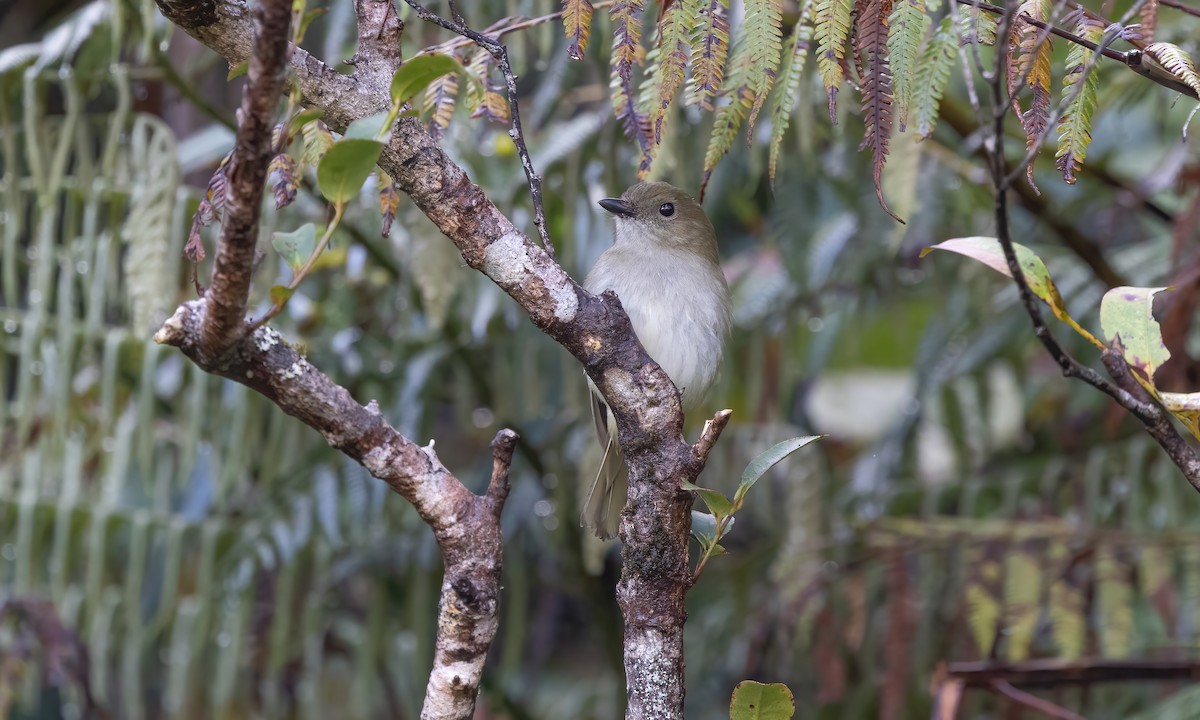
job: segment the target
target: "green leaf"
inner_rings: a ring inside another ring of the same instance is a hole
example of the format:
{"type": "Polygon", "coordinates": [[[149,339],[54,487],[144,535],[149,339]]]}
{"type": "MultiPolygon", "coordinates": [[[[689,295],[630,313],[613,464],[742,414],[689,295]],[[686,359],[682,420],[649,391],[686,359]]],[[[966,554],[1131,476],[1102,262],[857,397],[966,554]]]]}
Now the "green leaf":
{"type": "Polygon", "coordinates": [[[681,487],[685,490],[697,493],[704,502],[710,511],[718,519],[729,516],[734,511],[730,500],[720,493],[710,489],[700,487],[688,482],[684,482],[681,487]]]}
{"type": "Polygon", "coordinates": [[[315,248],[316,240],[316,230],[314,224],[308,223],[291,232],[273,232],[272,245],[294,271],[303,266],[315,248]]]}
{"type": "Polygon", "coordinates": [[[691,533],[702,546],[706,548],[717,541],[717,520],[713,515],[695,510],[691,510],[691,516],[692,520],[691,527],[691,533]]]}
{"type": "Polygon", "coordinates": [[[734,496],[734,504],[738,506],[748,491],[769,469],[795,451],[823,437],[820,435],[814,436],[797,437],[778,443],[757,456],[748,464],[743,473],[741,482],[734,496]]]}
{"type": "Polygon", "coordinates": [[[764,684],[749,679],[738,684],[734,690],[730,707],[730,720],[789,720],[795,714],[795,701],[789,688],[782,683],[764,684]]]}
{"type": "Polygon", "coordinates": [[[435,79],[449,73],[456,72],[466,75],[465,68],[455,59],[447,55],[433,53],[418,55],[404,62],[394,75],[391,84],[390,93],[393,103],[403,103],[408,101],[427,87],[435,79]]]}
{"type": "Polygon", "coordinates": [[[387,142],[387,135],[390,128],[385,127],[389,113],[387,111],[361,118],[351,123],[344,133],[344,139],[359,139],[376,140],[382,142],[387,142]]]}
{"type": "Polygon", "coordinates": [[[351,138],[336,142],[323,156],[317,170],[318,186],[323,196],[335,203],[346,203],[357,195],[374,167],[383,147],[382,143],[374,140],[351,138]]]}
{"type": "Polygon", "coordinates": [[[1125,359],[1129,364],[1145,373],[1148,379],[1152,380],[1155,371],[1172,356],[1164,344],[1159,324],[1153,316],[1153,296],[1169,288],[1161,287],[1153,288],[1117,287],[1108,291],[1101,300],[1100,317],[1103,334],[1110,343],[1119,337],[1125,359]]]}
{"type": "Polygon", "coordinates": [[[231,67],[227,75],[227,81],[230,81],[239,77],[247,74],[248,70],[248,62],[241,62],[231,67]]]}
{"type": "Polygon", "coordinates": [[[290,298],[294,293],[296,289],[280,285],[270,287],[270,296],[272,303],[281,308],[290,298]]]}
{"type": "Polygon", "coordinates": [[[288,128],[289,136],[299,132],[309,123],[322,117],[323,113],[321,109],[308,109],[296,114],[289,123],[288,128]]]}

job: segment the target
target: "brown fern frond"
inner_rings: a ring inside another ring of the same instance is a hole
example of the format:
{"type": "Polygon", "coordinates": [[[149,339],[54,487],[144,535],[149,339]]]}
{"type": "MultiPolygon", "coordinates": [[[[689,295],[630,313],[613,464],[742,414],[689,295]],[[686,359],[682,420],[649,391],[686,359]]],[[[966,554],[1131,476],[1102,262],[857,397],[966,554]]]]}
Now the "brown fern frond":
{"type": "MultiPolygon", "coordinates": [[[[1048,130],[1051,95],[1051,54],[1052,48],[1049,34],[1026,21],[1025,17],[1049,23],[1052,8],[1050,0],[1024,0],[1021,6],[1010,37],[1010,59],[1008,73],[1008,86],[1013,109],[1018,115],[1027,138],[1027,148],[1031,149],[1048,130]],[[1029,109],[1022,111],[1019,94],[1025,84],[1030,88],[1031,97],[1029,109]]],[[[1031,187],[1040,194],[1033,178],[1034,163],[1030,162],[1027,169],[1027,179],[1031,187]]]]}
{"type": "Polygon", "coordinates": [[[884,197],[881,185],[881,173],[886,162],[893,122],[893,98],[891,73],[888,61],[888,19],[892,12],[892,0],[865,0],[857,19],[856,36],[856,57],[861,68],[862,111],[865,127],[865,135],[859,150],[870,148],[873,159],[873,178],[877,197],[883,209],[897,221],[903,222],[889,207],[884,197]]]}
{"type": "Polygon", "coordinates": [[[440,138],[444,130],[448,127],[455,108],[459,89],[459,73],[449,73],[432,81],[426,89],[423,100],[423,109],[427,112],[431,112],[430,131],[435,139],[440,138]]]}
{"type": "Polygon", "coordinates": [[[499,88],[489,84],[484,92],[482,100],[470,117],[475,118],[483,117],[489,121],[504,125],[510,124],[509,105],[499,88]]]}
{"type": "Polygon", "coordinates": [[[300,182],[300,177],[295,160],[292,156],[285,152],[276,155],[271,161],[268,168],[268,176],[274,175],[275,179],[272,186],[276,209],[281,209],[291,204],[296,197],[300,182]]]}
{"type": "Polygon", "coordinates": [[[691,79],[686,101],[687,106],[698,105],[711,113],[714,109],[713,100],[723,84],[726,60],[729,51],[730,31],[728,16],[728,0],[702,0],[696,32],[692,45],[693,51],[691,59],[691,79]]]}
{"type": "Polygon", "coordinates": [[[382,217],[382,229],[381,233],[384,238],[388,237],[400,202],[400,194],[389,174],[381,169],[377,169],[379,189],[379,206],[382,217]]]}
{"type": "Polygon", "coordinates": [[[563,0],[562,6],[563,10],[562,15],[565,35],[569,42],[567,51],[570,58],[577,60],[582,60],[590,38],[593,7],[589,0],[563,0]]]}
{"type": "Polygon", "coordinates": [[[642,155],[638,172],[643,175],[648,172],[653,152],[649,118],[637,109],[633,81],[633,66],[641,63],[644,53],[641,43],[640,23],[645,0],[617,0],[610,9],[610,17],[613,29],[613,43],[610,61],[610,78],[611,96],[615,114],[627,137],[637,142],[642,155]]]}
{"type": "Polygon", "coordinates": [[[1159,4],[1159,0],[1145,0],[1139,12],[1139,26],[1136,31],[1137,38],[1145,42],[1152,42],[1156,33],[1158,21],[1159,4]]]}
{"type": "Polygon", "coordinates": [[[473,81],[467,81],[465,100],[468,112],[474,114],[484,100],[485,90],[488,85],[488,76],[494,60],[489,52],[481,48],[472,55],[470,61],[465,65],[467,73],[473,81]]]}

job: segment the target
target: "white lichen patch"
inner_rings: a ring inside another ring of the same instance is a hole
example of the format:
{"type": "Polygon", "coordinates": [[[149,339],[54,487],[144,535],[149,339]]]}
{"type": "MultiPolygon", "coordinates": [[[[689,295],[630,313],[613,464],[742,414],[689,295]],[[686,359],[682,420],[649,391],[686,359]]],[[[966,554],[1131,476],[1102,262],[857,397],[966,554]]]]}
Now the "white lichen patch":
{"type": "Polygon", "coordinates": [[[311,367],[305,359],[301,358],[293,363],[286,369],[279,372],[279,376],[284,380],[291,380],[299,377],[306,373],[311,367]]]}
{"type": "Polygon", "coordinates": [[[172,315],[154,335],[153,340],[158,344],[171,344],[184,335],[184,327],[183,316],[187,310],[186,306],[180,305],[172,315]]]}
{"type": "Polygon", "coordinates": [[[561,322],[570,322],[578,312],[578,299],[573,285],[564,273],[551,271],[559,269],[551,263],[548,270],[538,271],[530,256],[527,240],[519,234],[509,232],[486,246],[483,266],[483,271],[503,288],[516,288],[531,275],[541,280],[552,300],[554,317],[561,322]]]}
{"type": "Polygon", "coordinates": [[[256,347],[259,351],[264,353],[268,351],[273,347],[279,344],[283,341],[282,337],[279,333],[268,326],[264,326],[256,331],[254,339],[256,347]]]}

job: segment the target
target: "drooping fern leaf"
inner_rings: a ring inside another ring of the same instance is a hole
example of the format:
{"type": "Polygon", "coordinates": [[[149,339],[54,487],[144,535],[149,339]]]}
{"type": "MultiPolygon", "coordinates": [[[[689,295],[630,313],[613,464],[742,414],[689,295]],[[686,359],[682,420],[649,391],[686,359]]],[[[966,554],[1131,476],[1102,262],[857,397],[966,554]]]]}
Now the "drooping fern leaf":
{"type": "Polygon", "coordinates": [[[721,95],[730,97],[731,101],[717,110],[713,130],[705,156],[704,176],[701,185],[701,199],[712,171],[721,157],[728,151],[745,118],[757,114],[769,93],[778,65],[782,42],[779,32],[780,0],[750,0],[746,5],[746,14],[743,22],[739,27],[721,95]]]}
{"type": "Polygon", "coordinates": [[[633,84],[633,66],[641,62],[644,51],[641,45],[641,16],[644,9],[644,0],[617,0],[610,9],[610,17],[613,29],[613,44],[610,59],[610,80],[611,94],[615,115],[621,123],[627,137],[637,141],[643,155],[638,174],[643,175],[648,172],[652,156],[648,119],[636,108],[633,84]]]}
{"type": "Polygon", "coordinates": [[[1139,21],[1137,31],[1137,37],[1146,42],[1152,42],[1156,33],[1157,28],[1159,5],[1158,0],[1145,0],[1143,3],[1139,12],[1139,21]]]}
{"type": "Polygon", "coordinates": [[[959,21],[961,32],[961,41],[964,45],[973,43],[988,46],[995,45],[998,30],[996,19],[976,7],[961,6],[959,10],[959,21]]]}
{"type": "Polygon", "coordinates": [[[324,123],[319,120],[305,124],[302,128],[303,144],[303,150],[301,154],[302,166],[307,167],[317,167],[326,152],[333,144],[334,140],[332,134],[324,123]]]}
{"type": "Polygon", "coordinates": [[[382,218],[382,228],[381,233],[384,238],[388,237],[398,209],[400,200],[400,194],[389,174],[381,169],[377,169],[379,192],[379,206],[382,218]]]}
{"type": "Polygon", "coordinates": [[[484,118],[489,121],[503,125],[507,125],[511,122],[509,104],[500,88],[489,83],[486,87],[481,102],[471,115],[472,118],[484,118]]]}
{"type": "MultiPolygon", "coordinates": [[[[1050,34],[1026,21],[1026,17],[1048,23],[1051,19],[1052,5],[1051,0],[1023,0],[1010,36],[1010,61],[1008,65],[1008,90],[1014,110],[1018,115],[1027,138],[1027,148],[1032,148],[1041,136],[1048,131],[1048,126],[1051,91],[1051,45],[1050,34]],[[1022,111],[1019,95],[1025,85],[1030,88],[1031,97],[1029,109],[1022,111]]],[[[1031,187],[1040,194],[1033,179],[1034,163],[1030,162],[1027,168],[1027,179],[1031,187]]]]}
{"type": "Polygon", "coordinates": [[[281,209],[290,205],[295,199],[300,183],[300,177],[295,160],[290,154],[284,152],[276,155],[271,161],[268,167],[268,175],[274,178],[272,188],[276,210],[281,209]]]}
{"type": "Polygon", "coordinates": [[[949,79],[954,57],[958,51],[958,39],[953,16],[948,16],[943,19],[923,50],[917,66],[911,101],[915,128],[920,138],[927,138],[932,134],[938,118],[938,110],[944,91],[949,79]]]}
{"type": "MultiPolygon", "coordinates": [[[[1093,56],[1093,51],[1079,45],[1072,45],[1067,58],[1062,93],[1064,102],[1069,101],[1058,124],[1059,136],[1056,163],[1066,182],[1072,185],[1076,180],[1076,175],[1086,156],[1087,149],[1091,141],[1091,120],[1097,104],[1098,76],[1095,67],[1084,76],[1084,72],[1093,56]]],[[[1076,13],[1075,34],[1097,45],[1103,37],[1104,29],[1099,20],[1089,18],[1082,13],[1076,13]]]]}
{"type": "Polygon", "coordinates": [[[567,53],[572,59],[581,60],[586,50],[590,37],[593,7],[589,0],[563,0],[562,6],[563,10],[562,15],[565,35],[569,42],[567,53]]]}
{"type": "Polygon", "coordinates": [[[1048,600],[1048,613],[1059,658],[1068,661],[1078,659],[1085,652],[1087,637],[1087,624],[1085,590],[1079,578],[1079,567],[1072,562],[1072,555],[1066,543],[1061,540],[1053,540],[1048,552],[1049,565],[1057,570],[1050,585],[1048,600]]]}
{"type": "Polygon", "coordinates": [[[449,73],[433,80],[426,89],[423,100],[423,110],[431,113],[430,130],[435,139],[440,137],[449,124],[454,111],[459,90],[458,73],[449,73]]]}
{"type": "Polygon", "coordinates": [[[687,106],[697,105],[710,112],[714,111],[713,100],[722,86],[730,41],[728,13],[728,0],[701,0],[699,18],[692,44],[691,77],[686,102],[687,106]]]}
{"type": "Polygon", "coordinates": [[[776,176],[779,156],[783,139],[789,126],[796,99],[796,95],[804,75],[804,71],[813,36],[814,4],[811,0],[807,0],[801,9],[800,18],[796,26],[785,54],[781,76],[782,80],[776,86],[773,103],[771,126],[772,130],[769,149],[769,178],[773,182],[776,176]]]}
{"type": "Polygon", "coordinates": [[[689,25],[699,12],[697,0],[675,0],[666,7],[659,25],[659,40],[653,81],[657,91],[656,101],[651,114],[655,143],[661,143],[662,126],[670,105],[683,82],[685,71],[691,52],[689,25]]]}
{"type": "Polygon", "coordinates": [[[1040,611],[1042,581],[1041,554],[1036,542],[1028,541],[1010,550],[1005,562],[1004,599],[1005,630],[1007,638],[1007,659],[1014,661],[1026,660],[1029,656],[1031,644],[1036,630],[1040,611]]]}
{"type": "Polygon", "coordinates": [[[831,122],[836,123],[836,96],[843,79],[842,63],[845,57],[845,47],[850,31],[850,19],[853,0],[816,0],[815,9],[815,27],[814,34],[817,44],[817,64],[828,99],[831,122]]]}
{"type": "Polygon", "coordinates": [[[1200,76],[1192,59],[1189,54],[1174,44],[1162,42],[1157,42],[1149,45],[1145,48],[1145,53],[1149,55],[1174,75],[1200,94],[1200,76]]]}
{"type": "Polygon", "coordinates": [[[866,0],[857,18],[856,43],[857,57],[861,66],[862,111],[865,128],[864,138],[859,150],[870,148],[873,160],[873,178],[877,197],[883,209],[896,220],[903,222],[888,206],[883,193],[881,183],[882,170],[886,162],[893,121],[892,96],[892,78],[887,55],[888,19],[892,12],[892,0],[866,0]]]}
{"type": "Polygon", "coordinates": [[[1100,645],[1105,657],[1120,658],[1128,656],[1133,648],[1133,612],[1132,608],[1134,593],[1128,571],[1117,556],[1116,549],[1109,544],[1103,544],[1097,551],[1095,566],[1096,583],[1097,625],[1100,630],[1100,645]]]}
{"type": "Polygon", "coordinates": [[[901,132],[906,128],[921,47],[932,21],[927,12],[925,0],[898,0],[889,19],[888,59],[893,75],[894,110],[901,132]]]}
{"type": "Polygon", "coordinates": [[[489,73],[493,58],[486,50],[477,49],[466,66],[467,73],[473,80],[466,83],[466,92],[465,99],[467,111],[473,115],[483,101],[489,73]]]}

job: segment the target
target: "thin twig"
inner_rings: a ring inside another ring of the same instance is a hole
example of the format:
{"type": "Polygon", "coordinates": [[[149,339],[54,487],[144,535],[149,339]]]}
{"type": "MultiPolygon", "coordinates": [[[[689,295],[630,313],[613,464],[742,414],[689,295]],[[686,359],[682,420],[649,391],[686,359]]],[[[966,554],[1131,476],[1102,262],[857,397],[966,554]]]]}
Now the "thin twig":
{"type": "Polygon", "coordinates": [[[1087,720],[1084,717],[1058,705],[1021,690],[1004,680],[997,680],[992,683],[993,689],[1017,703],[1057,720],[1087,720]]]}
{"type": "Polygon", "coordinates": [[[543,247],[551,258],[555,258],[555,250],[547,232],[542,193],[542,177],[535,172],[523,134],[518,103],[516,79],[511,67],[506,45],[493,38],[483,35],[462,24],[445,19],[428,10],[414,0],[405,0],[421,19],[432,23],[470,39],[494,57],[506,81],[511,123],[509,135],[516,146],[530,189],[534,214],[533,220],[536,227],[543,247]]]}
{"type": "Polygon", "coordinates": [[[1159,4],[1176,9],[1193,16],[1200,17],[1200,9],[1190,6],[1176,0],[1159,0],[1159,4]]]}
{"type": "Polygon", "coordinates": [[[511,487],[509,479],[512,460],[517,441],[519,436],[515,431],[506,428],[499,431],[491,443],[492,457],[493,461],[492,472],[486,494],[494,505],[494,511],[498,520],[511,487]]]}
{"type": "MultiPolygon", "coordinates": [[[[561,19],[563,12],[558,11],[548,14],[519,20],[515,17],[504,18],[485,29],[482,32],[497,39],[514,32],[534,27],[552,21],[561,19]]],[[[436,52],[449,52],[472,44],[473,40],[464,37],[447,42],[435,47],[436,52]]],[[[610,7],[616,0],[604,0],[592,4],[593,10],[598,10],[610,7]]]]}

